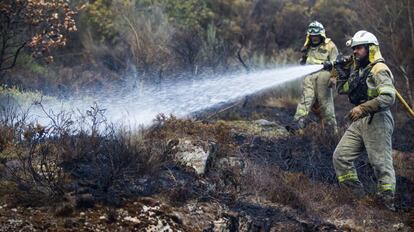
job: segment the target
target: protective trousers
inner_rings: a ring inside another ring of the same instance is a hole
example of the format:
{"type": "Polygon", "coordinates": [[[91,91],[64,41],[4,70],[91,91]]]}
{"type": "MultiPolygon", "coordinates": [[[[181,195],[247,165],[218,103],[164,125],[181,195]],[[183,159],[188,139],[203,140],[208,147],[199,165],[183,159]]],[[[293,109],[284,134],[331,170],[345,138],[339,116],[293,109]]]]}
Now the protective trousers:
{"type": "Polygon", "coordinates": [[[333,158],[333,162],[337,177],[340,184],[346,182],[352,182],[357,183],[362,186],[358,178],[356,170],[353,162],[361,153],[365,147],[368,154],[368,158],[377,179],[377,191],[380,193],[388,190],[394,193],[396,181],[392,158],[392,135],[394,122],[390,110],[375,113],[372,118],[369,116],[358,120],[352,123],[341,139],[334,152],[333,158]]]}
{"type": "Polygon", "coordinates": [[[323,123],[330,126],[336,128],[337,123],[336,122],[334,107],[333,98],[333,92],[331,87],[329,87],[329,81],[331,74],[327,71],[321,71],[316,73],[308,75],[304,78],[303,83],[303,92],[294,117],[294,120],[298,120],[301,118],[308,116],[308,115],[312,109],[313,104],[317,101],[320,106],[321,115],[323,123]]]}

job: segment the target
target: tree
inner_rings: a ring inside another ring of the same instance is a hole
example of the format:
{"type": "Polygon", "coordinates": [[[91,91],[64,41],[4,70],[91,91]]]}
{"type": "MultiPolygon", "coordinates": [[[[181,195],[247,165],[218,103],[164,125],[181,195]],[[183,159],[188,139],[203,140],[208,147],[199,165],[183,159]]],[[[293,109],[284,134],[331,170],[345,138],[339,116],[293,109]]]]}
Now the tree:
{"type": "Polygon", "coordinates": [[[332,38],[338,49],[346,53],[349,53],[350,49],[345,45],[347,40],[356,32],[355,26],[358,22],[358,17],[357,12],[353,9],[354,5],[354,0],[319,0],[314,5],[311,10],[311,20],[317,20],[324,24],[326,31],[328,37],[332,38]]]}
{"type": "Polygon", "coordinates": [[[213,13],[207,6],[206,1],[192,0],[188,0],[184,1],[178,0],[162,0],[161,3],[165,9],[165,13],[169,16],[170,21],[176,23],[176,25],[185,29],[198,30],[202,30],[207,28],[207,26],[213,15],[213,13]]]}
{"type": "Polygon", "coordinates": [[[77,31],[74,18],[76,12],[69,7],[68,0],[2,0],[0,3],[0,79],[4,75],[6,71],[12,68],[16,65],[17,58],[23,49],[27,48],[34,57],[48,57],[49,61],[54,57],[50,56],[50,49],[65,46],[67,41],[66,32],[77,31]]]}
{"type": "MultiPolygon", "coordinates": [[[[110,41],[114,39],[117,34],[116,27],[113,22],[117,14],[113,10],[113,0],[97,0],[90,3],[87,3],[85,12],[88,13],[86,17],[92,27],[91,27],[94,31],[100,41],[106,41],[104,40],[110,41]]],[[[123,0],[119,2],[124,2],[126,3],[131,1],[123,1],[123,0]]],[[[130,9],[134,11],[134,8],[130,9]]]]}
{"type": "Polygon", "coordinates": [[[130,5],[123,3],[119,3],[115,5],[115,12],[119,12],[117,17],[114,21],[114,25],[116,25],[119,34],[123,33],[123,42],[127,44],[128,49],[130,50],[133,63],[141,72],[145,74],[162,72],[169,65],[171,55],[170,49],[168,45],[171,38],[172,28],[169,23],[161,8],[156,6],[152,7],[136,8],[135,2],[130,2],[130,5]],[[140,11],[137,13],[137,8],[140,11]]]}
{"type": "Polygon", "coordinates": [[[403,84],[399,85],[406,90],[405,92],[412,107],[414,107],[414,98],[413,94],[414,76],[414,30],[412,25],[413,9],[410,3],[411,0],[397,1],[375,0],[365,0],[359,2],[358,8],[359,12],[359,21],[363,26],[363,27],[375,34],[379,40],[381,48],[385,55],[386,62],[390,65],[393,70],[396,77],[401,77],[403,84]]]}

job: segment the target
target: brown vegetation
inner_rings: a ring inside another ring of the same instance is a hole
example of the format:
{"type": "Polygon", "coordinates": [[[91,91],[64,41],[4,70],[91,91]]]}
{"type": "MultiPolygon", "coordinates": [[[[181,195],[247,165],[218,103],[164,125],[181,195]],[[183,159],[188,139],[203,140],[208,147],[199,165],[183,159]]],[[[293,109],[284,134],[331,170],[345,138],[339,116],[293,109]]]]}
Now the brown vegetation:
{"type": "MultiPolygon", "coordinates": [[[[343,53],[350,53],[344,42],[358,30],[365,29],[372,31],[379,38],[384,55],[395,76],[397,86],[412,104],[412,79],[413,73],[411,52],[413,44],[413,27],[411,22],[413,7],[410,1],[391,2],[387,1],[295,1],[214,1],[188,1],[184,2],[159,0],[155,1],[136,0],[122,1],[117,0],[88,2],[83,0],[71,1],[71,5],[84,9],[75,16],[72,11],[64,11],[58,16],[66,16],[76,20],[78,30],[66,38],[62,29],[63,37],[58,36],[67,47],[52,52],[56,62],[52,65],[45,66],[44,62],[32,60],[26,56],[20,56],[24,61],[16,61],[18,66],[2,82],[31,89],[36,88],[55,93],[79,91],[79,82],[69,82],[59,78],[62,69],[71,70],[76,74],[74,78],[93,85],[108,88],[115,85],[119,88],[129,86],[144,88],[148,82],[158,82],[164,79],[172,79],[184,76],[195,78],[202,75],[268,67],[273,67],[277,64],[293,64],[298,62],[300,48],[304,41],[304,32],[309,21],[317,19],[325,25],[328,34],[343,53]],[[81,75],[84,71],[92,72],[93,75],[81,75]],[[37,81],[28,83],[23,79],[33,79],[37,81]]],[[[57,5],[55,10],[61,10],[63,6],[57,5]]],[[[22,34],[29,38],[33,37],[28,34],[22,34]]]]}
{"type": "MultiPolygon", "coordinates": [[[[194,202],[205,202],[212,207],[217,204],[231,209],[232,213],[225,216],[232,218],[234,225],[241,225],[244,217],[250,217],[258,227],[280,220],[311,230],[322,227],[329,231],[366,228],[370,229],[388,228],[384,221],[408,223],[410,210],[414,204],[411,194],[414,186],[412,174],[409,170],[411,159],[405,154],[396,152],[395,156],[398,178],[397,200],[400,213],[394,214],[386,211],[376,204],[373,196],[355,201],[352,194],[342,191],[336,185],[331,156],[338,138],[330,136],[316,125],[312,125],[301,135],[263,137],[230,127],[225,121],[215,122],[184,120],[159,115],[152,127],[138,132],[117,130],[105,121],[104,111],[95,105],[86,112],[79,127],[73,124],[76,120],[70,115],[63,112],[57,115],[49,114],[53,123],[46,127],[24,123],[24,118],[16,117],[12,110],[3,113],[1,130],[5,136],[0,139],[0,153],[2,158],[0,183],[3,202],[7,201],[10,207],[29,206],[41,206],[46,203],[54,206],[52,212],[59,217],[76,217],[71,215],[78,210],[94,207],[92,219],[97,223],[101,222],[97,214],[110,211],[107,205],[134,208],[141,204],[132,206],[124,205],[137,197],[152,196],[169,204],[176,210],[182,210],[194,202]],[[175,162],[172,158],[169,143],[178,138],[191,138],[214,142],[216,150],[205,175],[197,176],[194,171],[175,162]]],[[[371,194],[375,185],[372,179],[373,174],[365,159],[361,159],[357,164],[361,179],[371,194]]],[[[189,229],[192,225],[170,216],[166,216],[178,222],[178,226],[189,229]]],[[[171,209],[158,210],[158,215],[171,215],[171,209]]],[[[123,217],[114,214],[112,221],[120,221],[123,217]]],[[[262,111],[262,116],[275,111],[262,111]]],[[[216,210],[210,209],[216,216],[220,215],[216,210]]],[[[36,217],[46,217],[43,212],[36,217]]],[[[109,227],[113,226],[110,222],[105,224],[109,227]]],[[[74,224],[77,229],[82,225],[74,224]]]]}
{"type": "Polygon", "coordinates": [[[30,1],[24,0],[5,0],[0,3],[0,13],[1,35],[0,39],[1,43],[0,50],[0,78],[4,75],[5,71],[12,68],[16,65],[17,59],[23,48],[31,48],[29,53],[36,57],[41,57],[48,56],[49,62],[53,59],[50,55],[50,49],[65,46],[67,41],[66,32],[77,31],[74,19],[76,12],[71,9],[67,1],[50,0],[46,1],[34,0],[30,1]]]}
{"type": "MultiPolygon", "coordinates": [[[[199,116],[198,120],[178,119],[173,116],[158,115],[151,127],[135,131],[116,127],[105,119],[105,110],[95,104],[79,118],[68,112],[44,112],[52,123],[48,125],[29,124],[26,112],[20,112],[15,104],[1,102],[0,111],[0,203],[8,202],[7,208],[21,206],[53,206],[53,216],[70,217],[78,210],[95,207],[96,212],[107,213],[106,229],[115,229],[124,212],[111,207],[124,207],[130,211],[142,210],[145,205],[159,206],[152,197],[171,205],[155,212],[183,230],[206,229],[210,222],[225,218],[232,229],[240,228],[245,220],[251,228],[265,229],[280,223],[279,230],[328,231],[348,230],[377,231],[403,228],[408,231],[412,228],[414,179],[412,154],[414,125],[401,111],[398,105],[393,108],[397,120],[393,144],[397,181],[397,213],[388,212],[375,203],[373,171],[364,157],[357,161],[358,171],[369,195],[360,201],[337,187],[331,156],[339,138],[330,135],[314,121],[300,136],[274,133],[258,133],[225,120],[242,120],[245,124],[264,118],[282,125],[290,121],[294,111],[298,83],[290,83],[282,88],[252,96],[222,111],[199,116]],[[173,159],[171,145],[181,138],[205,141],[215,149],[205,174],[199,175],[173,159]],[[176,209],[189,218],[187,222],[172,213],[176,209]],[[198,216],[191,214],[199,210],[194,204],[207,209],[198,216]],[[141,199],[135,204],[131,204],[136,198],[141,199]]],[[[93,1],[75,0],[68,4],[64,1],[6,1],[0,3],[1,42],[0,71],[10,68],[1,83],[39,90],[63,97],[88,90],[96,90],[145,88],[147,83],[177,78],[195,78],[239,70],[249,71],[284,64],[295,64],[304,39],[304,31],[310,20],[318,19],[326,26],[327,33],[344,53],[348,53],[343,43],[358,29],[368,29],[378,36],[384,56],[395,75],[396,84],[414,105],[412,97],[413,75],[413,6],[411,1],[331,1],[227,0],[191,1],[167,0],[99,0],[93,1]],[[38,55],[53,55],[56,63],[48,64],[31,56],[33,52],[38,55]],[[78,16],[73,10],[77,4],[83,8],[78,16]],[[63,46],[59,51],[48,49],[63,46]],[[66,31],[75,31],[68,36],[66,31]]],[[[50,213],[43,211],[31,219],[25,214],[15,213],[27,220],[41,220],[40,229],[47,230],[50,213]]],[[[337,116],[342,127],[346,99],[337,99],[337,116]]],[[[60,225],[79,229],[87,219],[81,218],[79,222],[63,221],[60,225]]],[[[0,204],[0,223],[16,214],[5,213],[0,204]]],[[[99,221],[100,214],[91,211],[91,220],[99,221]]],[[[128,222],[126,228],[139,228],[148,222],[137,225],[128,222]]]]}

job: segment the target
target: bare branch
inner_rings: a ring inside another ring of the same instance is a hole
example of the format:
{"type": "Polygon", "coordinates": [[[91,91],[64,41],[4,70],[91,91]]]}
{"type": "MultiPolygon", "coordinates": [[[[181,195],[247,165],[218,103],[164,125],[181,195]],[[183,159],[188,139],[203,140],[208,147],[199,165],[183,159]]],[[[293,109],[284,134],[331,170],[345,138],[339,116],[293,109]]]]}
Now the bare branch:
{"type": "MultiPolygon", "coordinates": [[[[14,55],[13,62],[8,66],[3,68],[2,69],[0,65],[0,72],[5,70],[13,68],[15,65],[19,54],[22,48],[23,49],[25,47],[26,43],[25,43],[21,45],[17,50],[14,55]]],[[[8,59],[4,59],[3,61],[7,60],[8,59]]]]}

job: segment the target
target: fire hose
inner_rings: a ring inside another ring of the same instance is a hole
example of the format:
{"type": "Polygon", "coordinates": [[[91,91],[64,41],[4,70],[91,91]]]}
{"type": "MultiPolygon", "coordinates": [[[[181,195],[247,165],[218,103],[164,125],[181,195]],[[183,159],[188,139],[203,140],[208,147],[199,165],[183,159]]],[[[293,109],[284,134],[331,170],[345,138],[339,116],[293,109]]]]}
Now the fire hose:
{"type": "Polygon", "coordinates": [[[396,91],[396,95],[399,100],[402,104],[406,110],[411,116],[414,120],[414,112],[405,100],[397,90],[396,91]]]}

